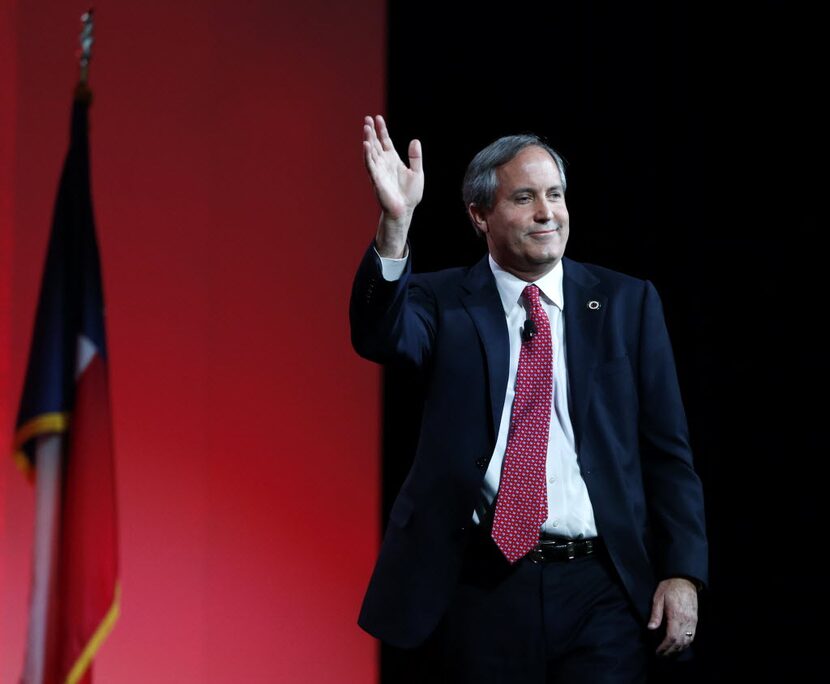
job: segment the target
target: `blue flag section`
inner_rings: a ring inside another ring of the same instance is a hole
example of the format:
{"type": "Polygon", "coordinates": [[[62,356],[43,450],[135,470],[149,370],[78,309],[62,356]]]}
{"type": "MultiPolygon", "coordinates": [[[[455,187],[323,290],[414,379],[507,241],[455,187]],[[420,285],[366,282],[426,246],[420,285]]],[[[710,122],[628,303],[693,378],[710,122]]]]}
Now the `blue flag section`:
{"type": "Polygon", "coordinates": [[[76,351],[78,336],[82,335],[92,342],[100,356],[106,360],[106,349],[99,253],[95,231],[89,179],[88,101],[76,97],[72,112],[70,146],[60,182],[24,387],[16,425],[16,456],[21,466],[33,467],[33,439],[36,435],[65,431],[74,405],[77,356],[76,351]]]}

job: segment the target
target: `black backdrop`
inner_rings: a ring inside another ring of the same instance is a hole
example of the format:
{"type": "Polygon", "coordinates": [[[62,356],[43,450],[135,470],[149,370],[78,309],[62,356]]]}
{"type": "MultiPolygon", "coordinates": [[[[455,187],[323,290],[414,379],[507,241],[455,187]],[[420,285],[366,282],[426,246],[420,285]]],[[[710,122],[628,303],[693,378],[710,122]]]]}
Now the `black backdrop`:
{"type": "MultiPolygon", "coordinates": [[[[819,102],[827,85],[818,36],[821,24],[805,2],[486,3],[389,1],[388,124],[402,156],[411,137],[423,141],[427,188],[410,236],[416,272],[473,262],[485,252],[464,215],[459,189],[466,164],[477,150],[503,134],[531,131],[544,136],[567,160],[571,230],[567,255],[653,280],[662,296],[686,403],[698,471],[704,481],[711,548],[711,587],[702,597],[696,662],[659,679],[667,681],[824,681],[817,664],[822,633],[806,625],[824,614],[824,573],[817,556],[824,539],[816,524],[826,446],[818,447],[826,400],[816,393],[827,368],[817,331],[827,318],[825,292],[820,286],[819,179],[827,176],[819,102]]],[[[384,383],[384,518],[411,461],[417,430],[420,389],[416,376],[388,371],[384,383]]],[[[382,649],[382,681],[387,684],[430,680],[410,654],[382,649]]]]}

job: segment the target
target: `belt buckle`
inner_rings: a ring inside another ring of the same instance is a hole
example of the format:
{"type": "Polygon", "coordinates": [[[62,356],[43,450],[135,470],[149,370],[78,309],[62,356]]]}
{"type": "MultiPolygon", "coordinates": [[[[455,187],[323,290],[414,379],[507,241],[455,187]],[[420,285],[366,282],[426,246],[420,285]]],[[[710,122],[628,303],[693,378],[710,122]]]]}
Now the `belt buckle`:
{"type": "Polygon", "coordinates": [[[573,560],[576,556],[576,549],[574,541],[568,541],[566,545],[567,559],[568,561],[573,560]]]}
{"type": "Polygon", "coordinates": [[[544,562],[544,552],[539,546],[535,546],[526,556],[535,564],[540,564],[544,562]]]}

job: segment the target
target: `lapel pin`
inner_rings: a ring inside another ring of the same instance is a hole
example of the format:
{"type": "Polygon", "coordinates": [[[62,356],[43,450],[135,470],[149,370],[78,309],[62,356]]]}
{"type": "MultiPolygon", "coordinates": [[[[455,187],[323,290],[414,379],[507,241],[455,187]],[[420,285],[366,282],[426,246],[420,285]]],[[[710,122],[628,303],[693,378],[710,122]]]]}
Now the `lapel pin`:
{"type": "Polygon", "coordinates": [[[597,310],[601,307],[601,303],[599,301],[595,300],[591,300],[587,302],[587,308],[593,311],[597,310]]]}

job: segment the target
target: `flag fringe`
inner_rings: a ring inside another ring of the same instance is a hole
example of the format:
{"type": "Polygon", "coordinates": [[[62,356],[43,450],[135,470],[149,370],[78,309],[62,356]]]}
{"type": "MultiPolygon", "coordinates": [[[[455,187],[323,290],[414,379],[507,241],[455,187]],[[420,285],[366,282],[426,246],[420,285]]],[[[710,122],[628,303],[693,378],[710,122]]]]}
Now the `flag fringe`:
{"type": "Polygon", "coordinates": [[[16,430],[13,444],[14,452],[14,459],[18,467],[29,479],[33,478],[35,466],[23,449],[24,445],[32,439],[45,434],[65,433],[69,425],[69,413],[63,412],[51,412],[36,416],[22,425],[16,430]]]}
{"type": "Polygon", "coordinates": [[[85,674],[92,660],[99,649],[112,630],[120,614],[120,583],[116,583],[113,602],[102,621],[67,676],[64,684],[77,684],[85,674]]]}

